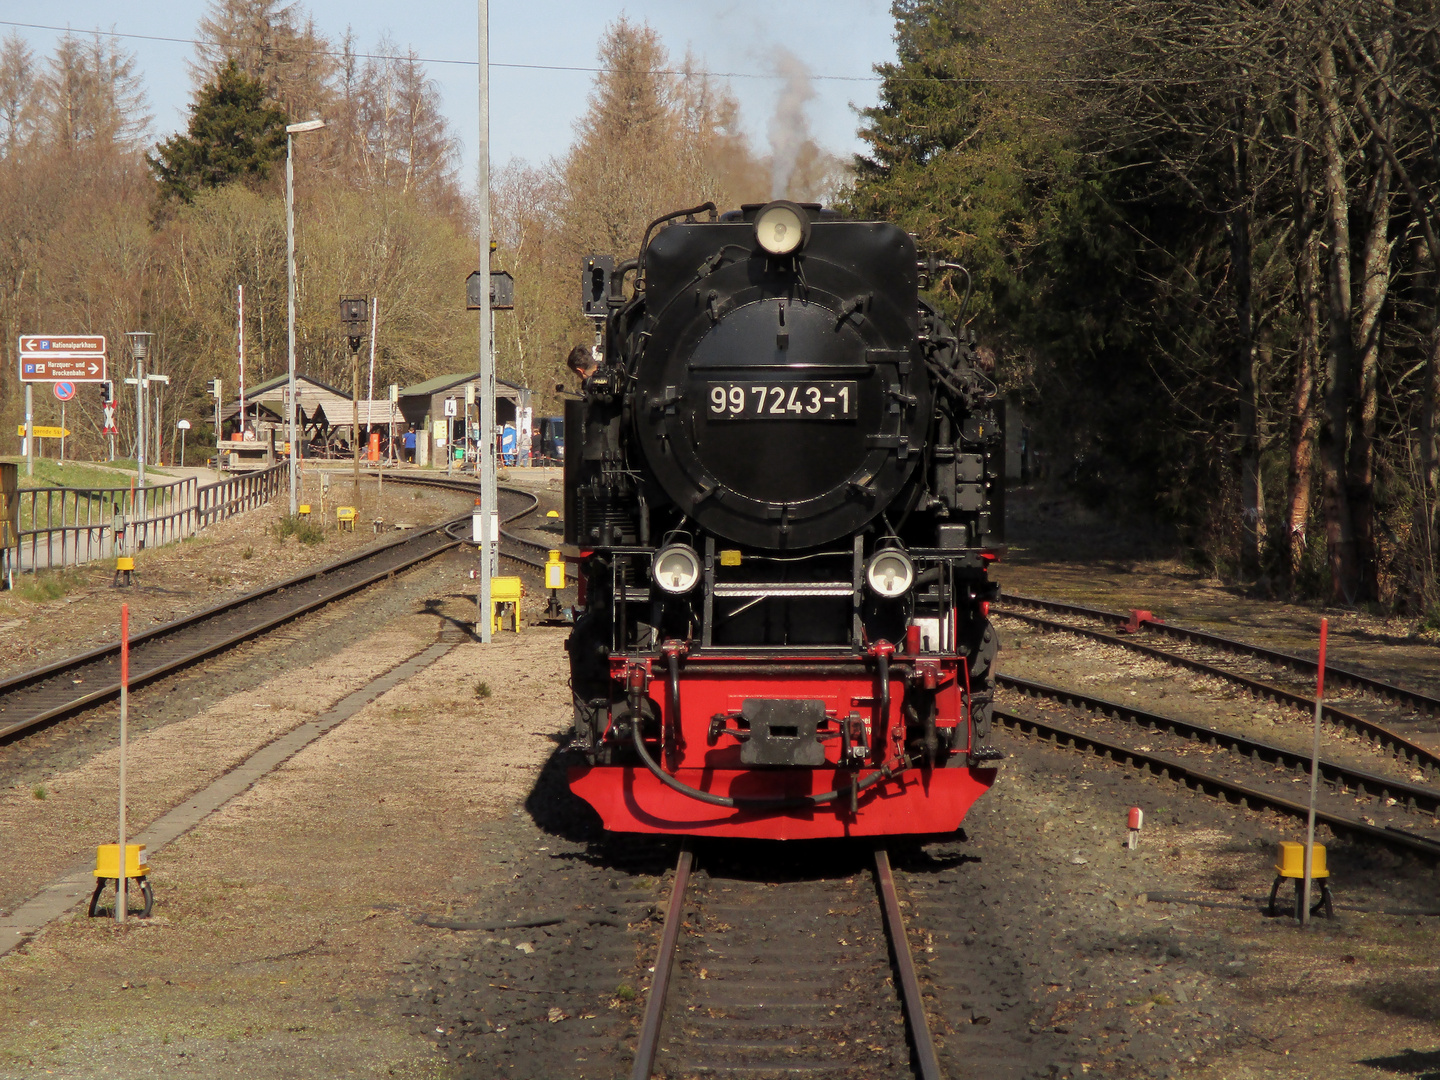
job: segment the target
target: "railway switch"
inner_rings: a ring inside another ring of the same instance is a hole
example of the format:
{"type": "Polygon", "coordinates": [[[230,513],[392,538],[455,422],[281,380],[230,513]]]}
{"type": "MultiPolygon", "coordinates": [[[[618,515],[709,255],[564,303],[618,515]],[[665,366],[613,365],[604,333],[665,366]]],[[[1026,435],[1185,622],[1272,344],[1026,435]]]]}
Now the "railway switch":
{"type": "Polygon", "coordinates": [[[357,515],[357,511],[355,507],[351,506],[339,506],[336,508],[337,522],[337,528],[344,530],[354,531],[357,515]]]}
{"type": "MultiPolygon", "coordinates": [[[[1298,920],[1301,915],[1304,874],[1304,844],[1297,842],[1281,842],[1278,846],[1276,863],[1274,867],[1277,874],[1269,897],[1268,914],[1272,917],[1276,915],[1276,902],[1282,882],[1287,879],[1293,880],[1295,889],[1294,914],[1298,920]]],[[[1333,919],[1332,898],[1328,883],[1328,871],[1325,844],[1313,844],[1311,873],[1312,881],[1319,884],[1320,896],[1311,909],[1310,915],[1318,914],[1323,907],[1325,917],[1333,919]]]]}
{"type": "Polygon", "coordinates": [[[119,556],[116,560],[115,572],[112,587],[128,587],[133,585],[132,578],[135,568],[135,560],[133,556],[119,556]]]}
{"type": "Polygon", "coordinates": [[[312,510],[311,504],[300,504],[298,507],[298,514],[302,517],[307,517],[311,514],[312,510]]]}
{"type": "Polygon", "coordinates": [[[548,590],[560,590],[565,588],[565,578],[564,561],[560,550],[549,550],[545,572],[545,585],[548,590]]]}
{"type": "Polygon", "coordinates": [[[498,576],[491,579],[491,605],[492,633],[497,633],[502,629],[503,619],[508,614],[512,619],[512,630],[518,634],[521,628],[521,600],[525,594],[522,579],[517,576],[498,576]]]}
{"type": "MultiPolygon", "coordinates": [[[[89,904],[88,913],[90,917],[96,917],[99,900],[106,886],[113,883],[116,887],[118,903],[118,885],[119,871],[118,844],[97,845],[96,867],[93,873],[97,881],[89,904]]],[[[127,844],[125,851],[125,876],[127,880],[137,882],[143,902],[141,917],[149,917],[153,904],[153,891],[148,878],[150,869],[148,865],[146,848],[138,844],[127,844]]],[[[127,901],[132,892],[127,885],[127,901]]]]}
{"type": "Polygon", "coordinates": [[[545,585],[549,593],[545,613],[546,621],[555,622],[563,619],[564,614],[558,593],[566,587],[565,564],[561,550],[548,550],[547,562],[545,566],[545,585]]]}

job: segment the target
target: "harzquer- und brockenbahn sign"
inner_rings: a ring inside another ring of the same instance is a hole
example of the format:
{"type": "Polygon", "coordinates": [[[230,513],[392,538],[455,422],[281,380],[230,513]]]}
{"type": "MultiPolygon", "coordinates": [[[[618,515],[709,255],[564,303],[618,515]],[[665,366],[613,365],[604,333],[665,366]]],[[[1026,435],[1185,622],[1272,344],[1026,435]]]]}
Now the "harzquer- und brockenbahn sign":
{"type": "Polygon", "coordinates": [[[34,334],[19,336],[19,373],[21,382],[55,382],[60,381],[101,382],[106,380],[106,338],[102,335],[45,335],[34,334]]]}

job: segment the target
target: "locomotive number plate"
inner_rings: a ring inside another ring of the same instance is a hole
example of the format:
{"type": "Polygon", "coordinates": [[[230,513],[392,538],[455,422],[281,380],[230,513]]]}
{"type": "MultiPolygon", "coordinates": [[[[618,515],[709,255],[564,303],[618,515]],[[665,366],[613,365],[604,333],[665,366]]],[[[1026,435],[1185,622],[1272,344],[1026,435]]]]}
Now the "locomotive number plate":
{"type": "Polygon", "coordinates": [[[848,420],[857,418],[857,383],[853,381],[804,382],[776,384],[748,383],[711,383],[708,387],[708,416],[713,420],[800,419],[817,420],[848,420]]]}

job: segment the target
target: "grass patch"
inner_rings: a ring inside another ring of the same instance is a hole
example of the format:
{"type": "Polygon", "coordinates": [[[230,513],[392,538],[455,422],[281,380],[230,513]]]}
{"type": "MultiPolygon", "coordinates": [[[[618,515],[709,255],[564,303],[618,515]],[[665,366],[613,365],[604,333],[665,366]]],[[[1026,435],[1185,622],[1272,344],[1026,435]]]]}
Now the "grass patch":
{"type": "Polygon", "coordinates": [[[276,522],[273,529],[276,539],[283,542],[288,537],[293,536],[303,544],[314,545],[324,541],[325,535],[322,526],[311,521],[308,517],[297,515],[287,515],[276,522]]]}
{"type": "Polygon", "coordinates": [[[615,996],[622,1002],[632,1002],[636,1000],[637,996],[635,989],[628,984],[622,983],[617,988],[615,996]]]}
{"type": "Polygon", "coordinates": [[[45,801],[48,797],[48,791],[43,784],[36,784],[32,789],[32,795],[36,800],[45,801]]]}
{"type": "Polygon", "coordinates": [[[36,573],[16,576],[14,594],[17,598],[30,603],[44,603],[60,599],[70,592],[88,583],[88,574],[83,570],[71,568],[52,571],[40,571],[36,573]]]}
{"type": "Polygon", "coordinates": [[[251,560],[254,556],[254,550],[253,546],[248,546],[242,551],[241,556],[243,560],[251,560]]]}
{"type": "Polygon", "coordinates": [[[488,698],[492,696],[492,690],[487,681],[479,681],[476,686],[475,691],[477,698],[484,699],[488,698]]]}
{"type": "MultiPolygon", "coordinates": [[[[134,461],[94,462],[59,461],[39,458],[35,459],[33,476],[26,475],[26,458],[7,456],[0,459],[17,463],[19,467],[19,484],[22,489],[37,487],[58,486],[77,488],[128,488],[132,478],[124,473],[137,474],[138,468],[134,461]]],[[[151,475],[169,478],[171,474],[147,465],[147,481],[151,475]]]]}

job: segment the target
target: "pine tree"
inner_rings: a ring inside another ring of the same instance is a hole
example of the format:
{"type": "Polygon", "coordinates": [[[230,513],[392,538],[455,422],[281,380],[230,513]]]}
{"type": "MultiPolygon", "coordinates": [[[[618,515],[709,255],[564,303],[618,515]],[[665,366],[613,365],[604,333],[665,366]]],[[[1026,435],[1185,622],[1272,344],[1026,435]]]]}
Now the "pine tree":
{"type": "Polygon", "coordinates": [[[233,60],[222,69],[214,81],[203,85],[192,108],[187,135],[176,135],[157,146],[156,156],[147,155],[147,161],[165,196],[189,203],[201,189],[238,181],[263,182],[285,151],[286,113],[266,100],[265,86],[244,74],[233,60]]]}
{"type": "MultiPolygon", "coordinates": [[[[861,136],[870,152],[855,159],[856,182],[848,200],[851,213],[893,221],[917,236],[923,249],[966,264],[974,280],[974,294],[969,311],[988,321],[1022,298],[1021,268],[1056,203],[1056,191],[1070,186],[1074,155],[1055,116],[1057,103],[1044,89],[1061,71],[1060,51],[1052,39],[1061,6],[1048,0],[981,3],[976,0],[895,0],[897,61],[875,67],[882,80],[878,105],[862,110],[861,136]]],[[[952,315],[959,306],[958,294],[949,297],[952,315]]]]}

